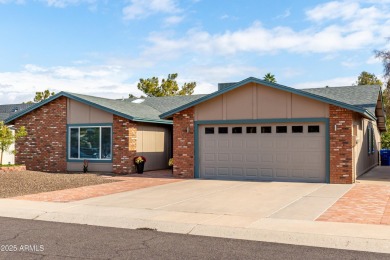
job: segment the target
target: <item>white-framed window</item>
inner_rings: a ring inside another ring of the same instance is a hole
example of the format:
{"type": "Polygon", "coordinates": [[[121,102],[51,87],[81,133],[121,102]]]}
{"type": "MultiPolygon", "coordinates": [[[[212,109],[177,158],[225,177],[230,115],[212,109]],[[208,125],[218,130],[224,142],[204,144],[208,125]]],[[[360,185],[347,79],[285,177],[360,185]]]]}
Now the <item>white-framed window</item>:
{"type": "Polygon", "coordinates": [[[68,133],[69,134],[68,141],[68,159],[71,160],[83,159],[94,160],[112,160],[112,126],[68,126],[68,133]]]}

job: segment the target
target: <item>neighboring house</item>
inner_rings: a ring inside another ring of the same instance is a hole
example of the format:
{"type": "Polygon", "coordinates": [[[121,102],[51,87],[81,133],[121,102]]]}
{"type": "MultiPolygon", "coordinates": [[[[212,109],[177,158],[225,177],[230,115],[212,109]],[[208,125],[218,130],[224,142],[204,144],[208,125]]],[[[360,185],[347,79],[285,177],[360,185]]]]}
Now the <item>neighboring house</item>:
{"type": "Polygon", "coordinates": [[[344,183],[353,183],[356,177],[378,165],[378,151],[380,147],[380,132],[386,130],[382,101],[382,93],[379,86],[358,86],[299,90],[253,78],[249,78],[237,83],[220,84],[218,91],[208,95],[203,95],[114,100],[64,92],[59,93],[42,102],[8,118],[5,122],[16,127],[25,126],[30,135],[17,142],[16,163],[25,163],[28,169],[54,172],[81,171],[83,160],[88,158],[91,171],[109,171],[119,174],[134,172],[133,159],[137,154],[147,157],[146,170],[162,169],[167,167],[168,159],[173,155],[175,165],[173,171],[174,176],[190,178],[240,179],[274,181],[290,181],[344,183]]]}
{"type": "MultiPolygon", "coordinates": [[[[10,116],[27,108],[31,106],[33,104],[10,104],[6,105],[0,105],[0,121],[3,121],[10,116]]],[[[13,151],[15,150],[15,146],[13,143],[8,150],[3,153],[3,159],[1,163],[2,164],[14,164],[15,162],[15,157],[13,151]]],[[[14,133],[14,130],[11,131],[14,133]]]]}

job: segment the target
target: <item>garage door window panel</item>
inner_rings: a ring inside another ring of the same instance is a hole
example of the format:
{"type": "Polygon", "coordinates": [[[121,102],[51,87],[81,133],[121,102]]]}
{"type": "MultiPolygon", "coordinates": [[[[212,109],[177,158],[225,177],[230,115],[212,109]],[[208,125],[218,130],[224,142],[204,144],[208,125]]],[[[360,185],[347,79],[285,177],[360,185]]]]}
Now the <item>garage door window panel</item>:
{"type": "Polygon", "coordinates": [[[319,133],[320,131],[320,126],[318,125],[309,125],[308,128],[308,133],[319,133]]]}
{"type": "Polygon", "coordinates": [[[272,127],[270,126],[265,126],[261,127],[261,133],[264,134],[268,133],[272,133],[272,127]]]}
{"type": "Polygon", "coordinates": [[[303,133],[303,126],[292,126],[292,133],[303,133]]]}
{"type": "Polygon", "coordinates": [[[251,134],[253,134],[257,133],[257,128],[255,127],[246,127],[246,133],[251,134]]]}
{"type": "Polygon", "coordinates": [[[233,127],[232,129],[232,133],[235,134],[242,134],[242,127],[233,127]]]}
{"type": "Polygon", "coordinates": [[[214,127],[206,127],[205,130],[205,134],[214,134],[214,127]]]}
{"type": "Polygon", "coordinates": [[[276,133],[287,133],[287,126],[276,126],[276,133]]]}
{"type": "Polygon", "coordinates": [[[228,127],[219,127],[218,129],[218,133],[221,134],[228,134],[228,127]]]}

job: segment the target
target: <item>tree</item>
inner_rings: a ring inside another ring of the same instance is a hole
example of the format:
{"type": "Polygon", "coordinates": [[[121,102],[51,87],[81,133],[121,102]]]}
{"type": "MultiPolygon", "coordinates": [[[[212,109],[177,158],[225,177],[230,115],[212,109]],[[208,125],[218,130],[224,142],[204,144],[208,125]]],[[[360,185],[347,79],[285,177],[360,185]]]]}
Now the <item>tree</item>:
{"type": "Polygon", "coordinates": [[[383,84],[381,80],[377,78],[375,74],[366,72],[367,71],[363,71],[358,77],[358,80],[352,85],[378,85],[382,86],[382,84],[383,84]]]}
{"type": "Polygon", "coordinates": [[[387,117],[386,124],[388,131],[381,134],[381,144],[382,148],[390,148],[390,131],[389,133],[390,127],[390,51],[384,51],[386,50],[378,51],[380,50],[375,50],[374,52],[377,58],[381,58],[384,69],[383,71],[384,73],[384,77],[387,81],[385,85],[385,89],[383,91],[383,95],[384,109],[387,117]]]}
{"type": "Polygon", "coordinates": [[[26,103],[30,104],[34,103],[38,103],[44,100],[50,98],[48,97],[52,96],[56,94],[54,92],[50,92],[47,88],[47,90],[40,92],[36,92],[35,96],[33,101],[29,101],[26,103]]]}
{"type": "Polygon", "coordinates": [[[388,119],[390,118],[386,119],[386,124],[388,131],[385,132],[381,134],[381,147],[384,148],[390,148],[390,131],[389,133],[390,125],[390,119],[388,119]]]}
{"type": "Polygon", "coordinates": [[[268,81],[272,83],[277,83],[275,76],[276,75],[274,75],[270,73],[266,73],[264,77],[262,78],[266,81],[268,81]]]}
{"type": "Polygon", "coordinates": [[[183,95],[192,95],[196,86],[196,82],[184,83],[180,90],[176,79],[179,74],[175,73],[168,75],[167,79],[162,79],[160,84],[159,77],[154,77],[146,79],[141,79],[137,86],[139,90],[146,94],[146,96],[151,97],[174,96],[183,95]]]}
{"type": "Polygon", "coordinates": [[[2,163],[4,150],[5,151],[7,151],[11,145],[12,144],[19,138],[27,135],[27,132],[24,126],[21,127],[13,133],[12,130],[1,121],[0,124],[0,164],[2,163]]]}
{"type": "MultiPolygon", "coordinates": [[[[375,50],[374,52],[376,56],[376,57],[381,59],[384,67],[384,77],[389,80],[390,80],[390,55],[390,51],[383,51],[375,50]]],[[[388,86],[389,84],[390,81],[388,81],[388,86]]]]}

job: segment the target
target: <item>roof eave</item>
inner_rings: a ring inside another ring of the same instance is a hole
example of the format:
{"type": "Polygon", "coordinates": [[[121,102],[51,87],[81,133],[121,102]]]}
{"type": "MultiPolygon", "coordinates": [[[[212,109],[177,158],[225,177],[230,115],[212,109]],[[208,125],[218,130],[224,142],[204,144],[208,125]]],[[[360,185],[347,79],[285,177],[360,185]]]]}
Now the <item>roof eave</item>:
{"type": "Polygon", "coordinates": [[[5,124],[8,124],[18,118],[50,102],[62,96],[72,99],[91,106],[97,108],[106,112],[114,114],[122,117],[129,120],[140,122],[154,123],[163,124],[172,124],[174,123],[170,120],[160,119],[155,119],[135,117],[128,115],[106,107],[78,97],[69,93],[65,92],[60,92],[55,95],[47,99],[33,105],[27,109],[22,111],[21,112],[14,115],[13,115],[5,120],[5,124]]]}
{"type": "Polygon", "coordinates": [[[173,120],[157,119],[141,118],[133,117],[132,121],[148,123],[153,123],[164,124],[171,125],[173,124],[173,120]]]}

